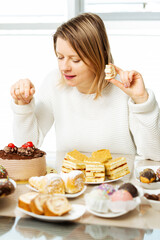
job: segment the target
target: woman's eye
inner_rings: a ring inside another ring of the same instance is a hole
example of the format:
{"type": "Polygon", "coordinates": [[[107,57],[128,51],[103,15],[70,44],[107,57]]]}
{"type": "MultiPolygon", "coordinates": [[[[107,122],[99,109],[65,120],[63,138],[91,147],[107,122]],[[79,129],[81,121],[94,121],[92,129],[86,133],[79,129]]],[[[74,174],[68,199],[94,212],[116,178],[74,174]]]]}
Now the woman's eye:
{"type": "Polygon", "coordinates": [[[74,63],[76,63],[80,62],[80,60],[73,60],[74,63]]]}
{"type": "Polygon", "coordinates": [[[58,60],[62,60],[63,58],[64,57],[57,56],[58,60]]]}

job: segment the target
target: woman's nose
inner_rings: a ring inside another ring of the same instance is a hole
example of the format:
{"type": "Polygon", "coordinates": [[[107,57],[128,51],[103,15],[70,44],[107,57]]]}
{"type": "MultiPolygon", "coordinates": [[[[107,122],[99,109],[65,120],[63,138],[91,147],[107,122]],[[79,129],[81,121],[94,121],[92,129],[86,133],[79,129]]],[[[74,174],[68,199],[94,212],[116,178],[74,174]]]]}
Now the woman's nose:
{"type": "Polygon", "coordinates": [[[71,66],[68,60],[64,60],[62,63],[61,68],[62,72],[63,71],[71,70],[71,66]]]}

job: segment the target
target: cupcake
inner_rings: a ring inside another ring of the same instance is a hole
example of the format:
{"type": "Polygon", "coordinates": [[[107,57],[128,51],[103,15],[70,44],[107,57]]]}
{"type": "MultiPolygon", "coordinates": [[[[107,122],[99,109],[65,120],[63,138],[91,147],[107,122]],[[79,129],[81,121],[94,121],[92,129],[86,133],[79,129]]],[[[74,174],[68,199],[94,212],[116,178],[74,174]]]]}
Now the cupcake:
{"type": "Polygon", "coordinates": [[[122,184],[119,188],[120,189],[118,190],[123,189],[127,191],[131,194],[133,198],[138,196],[138,191],[136,187],[131,183],[126,183],[122,184]]]}
{"type": "Polygon", "coordinates": [[[156,176],[155,172],[151,169],[149,168],[144,169],[141,173],[140,171],[140,181],[144,183],[151,183],[156,181],[156,176]]]}
{"type": "Polygon", "coordinates": [[[128,191],[122,189],[120,190],[116,190],[118,191],[114,192],[109,201],[109,209],[113,212],[117,213],[118,212],[129,211],[135,208],[137,204],[136,200],[135,202],[132,196],[128,191]]]}
{"type": "Polygon", "coordinates": [[[108,201],[112,195],[115,191],[115,190],[111,185],[107,184],[101,184],[101,185],[94,187],[92,191],[89,193],[85,195],[85,201],[87,206],[91,209],[97,212],[103,213],[107,213],[108,211],[108,201]]]}

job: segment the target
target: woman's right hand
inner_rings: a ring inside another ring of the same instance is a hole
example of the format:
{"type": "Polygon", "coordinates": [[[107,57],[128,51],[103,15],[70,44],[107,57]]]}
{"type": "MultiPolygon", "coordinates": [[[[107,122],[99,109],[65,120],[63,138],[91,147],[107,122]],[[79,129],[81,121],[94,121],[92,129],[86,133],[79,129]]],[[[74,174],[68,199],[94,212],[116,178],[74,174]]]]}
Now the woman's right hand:
{"type": "Polygon", "coordinates": [[[28,79],[22,79],[18,81],[14,84],[12,86],[10,91],[11,95],[15,101],[16,104],[20,105],[24,105],[30,103],[30,102],[32,99],[35,92],[35,88],[31,81],[28,79]]]}

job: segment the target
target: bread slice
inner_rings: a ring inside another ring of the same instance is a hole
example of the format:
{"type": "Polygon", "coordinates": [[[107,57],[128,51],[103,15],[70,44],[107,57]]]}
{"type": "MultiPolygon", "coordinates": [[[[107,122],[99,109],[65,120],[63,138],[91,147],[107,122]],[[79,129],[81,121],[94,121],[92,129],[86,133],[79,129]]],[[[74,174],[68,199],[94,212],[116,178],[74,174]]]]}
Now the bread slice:
{"type": "Polygon", "coordinates": [[[45,201],[43,206],[44,212],[45,215],[48,216],[59,216],[63,215],[71,210],[71,206],[66,197],[58,196],[54,196],[50,198],[45,201]]]}
{"type": "Polygon", "coordinates": [[[31,200],[37,196],[39,194],[36,192],[30,192],[23,194],[19,196],[18,201],[18,206],[23,209],[27,211],[30,211],[31,212],[30,204],[31,200]]]}
{"type": "Polygon", "coordinates": [[[51,195],[47,194],[38,194],[36,197],[31,200],[30,204],[30,208],[32,212],[39,215],[43,215],[44,214],[43,205],[45,201],[51,197],[51,195]]]}

